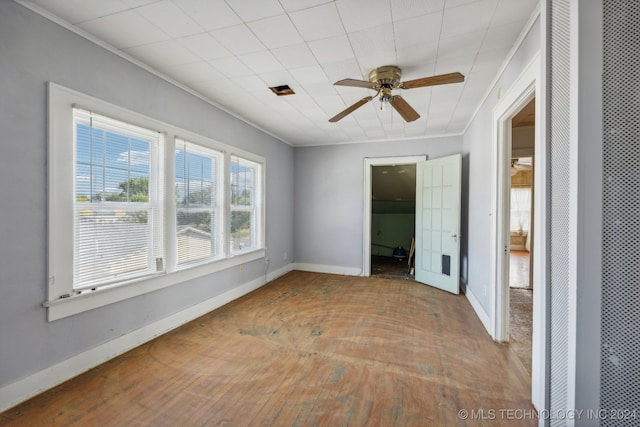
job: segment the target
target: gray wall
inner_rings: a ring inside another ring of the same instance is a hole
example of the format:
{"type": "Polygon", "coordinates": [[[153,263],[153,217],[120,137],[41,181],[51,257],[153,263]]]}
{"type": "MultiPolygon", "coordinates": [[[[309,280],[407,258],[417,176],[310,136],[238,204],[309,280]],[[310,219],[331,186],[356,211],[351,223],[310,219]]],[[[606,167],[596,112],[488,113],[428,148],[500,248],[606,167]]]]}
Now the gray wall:
{"type": "Polygon", "coordinates": [[[46,82],[52,81],[123,107],[266,157],[266,177],[267,253],[271,260],[270,271],[284,267],[283,252],[293,253],[293,169],[294,153],[291,147],[255,129],[182,90],[13,2],[2,0],[0,4],[0,190],[0,386],[6,385],[110,340],[116,338],[264,275],[265,268],[262,259],[244,266],[243,272],[232,269],[50,323],[41,304],[46,299],[47,255],[47,169],[46,82]]]}
{"type": "Polygon", "coordinates": [[[540,48],[540,24],[538,19],[534,24],[507,66],[500,78],[464,134],[462,151],[463,155],[463,216],[461,248],[462,252],[461,273],[463,279],[488,313],[489,309],[490,277],[491,218],[489,214],[492,210],[492,189],[493,183],[491,177],[492,151],[491,147],[493,134],[492,121],[493,110],[499,101],[499,90],[505,93],[538,52],[540,48]]]}
{"type": "Polygon", "coordinates": [[[296,262],[361,270],[363,265],[362,252],[363,236],[364,182],[364,159],[368,157],[383,157],[417,155],[427,155],[430,159],[461,152],[462,137],[447,137],[410,141],[385,142],[309,147],[299,147],[295,149],[295,225],[294,229],[296,262]]]}

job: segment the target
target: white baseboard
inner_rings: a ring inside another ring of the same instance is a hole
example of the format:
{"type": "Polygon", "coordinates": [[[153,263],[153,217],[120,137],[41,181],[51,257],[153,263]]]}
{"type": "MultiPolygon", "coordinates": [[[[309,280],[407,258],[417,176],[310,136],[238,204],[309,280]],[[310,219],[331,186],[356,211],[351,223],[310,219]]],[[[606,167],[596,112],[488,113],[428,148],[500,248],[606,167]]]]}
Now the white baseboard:
{"type": "Polygon", "coordinates": [[[303,263],[296,263],[294,267],[297,270],[312,272],[332,274],[354,276],[361,276],[361,269],[357,268],[338,266],[333,266],[313,264],[303,263]]]}
{"type": "Polygon", "coordinates": [[[270,282],[281,276],[288,273],[289,272],[294,270],[294,264],[290,263],[277,270],[272,271],[267,274],[267,282],[270,282]]]}
{"type": "Polygon", "coordinates": [[[490,329],[489,327],[490,323],[490,319],[488,314],[482,306],[470,287],[467,285],[465,285],[465,295],[474,310],[488,333],[491,335],[490,329]]]}
{"type": "MultiPolygon", "coordinates": [[[[10,408],[38,394],[101,364],[136,347],[226,304],[264,285],[264,277],[260,277],[191,307],[93,348],[8,385],[0,387],[0,412],[10,408]]],[[[292,270],[294,266],[290,264],[266,276],[275,278],[292,270]]]]}

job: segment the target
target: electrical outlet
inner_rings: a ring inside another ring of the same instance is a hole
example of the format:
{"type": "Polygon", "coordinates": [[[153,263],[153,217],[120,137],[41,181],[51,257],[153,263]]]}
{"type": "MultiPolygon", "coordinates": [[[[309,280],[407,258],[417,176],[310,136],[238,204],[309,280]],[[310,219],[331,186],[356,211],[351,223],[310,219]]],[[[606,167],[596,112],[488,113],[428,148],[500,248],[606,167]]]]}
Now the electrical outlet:
{"type": "Polygon", "coordinates": [[[285,250],[283,253],[283,260],[287,260],[287,253],[285,250]]]}

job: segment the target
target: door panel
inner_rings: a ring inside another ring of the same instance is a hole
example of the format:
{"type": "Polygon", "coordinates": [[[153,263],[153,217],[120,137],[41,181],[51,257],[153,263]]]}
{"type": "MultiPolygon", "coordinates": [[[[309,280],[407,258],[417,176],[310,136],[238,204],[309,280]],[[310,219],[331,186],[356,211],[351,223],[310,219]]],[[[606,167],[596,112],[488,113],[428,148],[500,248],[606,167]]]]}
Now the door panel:
{"type": "Polygon", "coordinates": [[[457,294],[459,293],[459,245],[461,165],[461,155],[456,155],[417,163],[416,190],[416,265],[415,276],[416,280],[422,283],[457,294]]]}

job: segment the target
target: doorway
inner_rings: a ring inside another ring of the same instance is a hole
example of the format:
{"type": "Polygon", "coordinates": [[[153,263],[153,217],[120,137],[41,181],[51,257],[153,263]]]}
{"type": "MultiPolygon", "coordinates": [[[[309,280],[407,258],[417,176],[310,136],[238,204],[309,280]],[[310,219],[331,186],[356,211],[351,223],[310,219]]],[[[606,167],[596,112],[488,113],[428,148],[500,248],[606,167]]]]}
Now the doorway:
{"type": "Polygon", "coordinates": [[[533,304],[533,261],[532,248],[534,244],[532,223],[534,182],[533,167],[535,159],[535,97],[511,118],[511,165],[509,182],[510,186],[509,245],[509,340],[510,346],[530,375],[532,360],[533,304]]]}
{"type": "Polygon", "coordinates": [[[364,158],[364,172],[363,251],[363,263],[361,275],[367,277],[377,273],[373,268],[382,269],[393,266],[394,274],[403,275],[407,278],[411,277],[408,273],[408,259],[397,258],[393,257],[394,250],[401,246],[405,253],[405,257],[409,255],[415,220],[407,221],[402,225],[398,225],[398,221],[394,221],[393,215],[406,219],[412,215],[415,219],[415,171],[417,163],[426,160],[426,154],[416,156],[405,156],[370,158],[364,158]],[[391,261],[388,266],[382,266],[379,262],[377,267],[373,267],[373,255],[379,261],[379,257],[384,257],[383,261],[391,261]],[[385,225],[389,220],[396,224],[390,227],[380,228],[380,225],[385,225]],[[413,180],[413,190],[403,188],[409,185],[405,182],[413,180]],[[374,180],[374,172],[376,176],[377,188],[375,196],[373,192],[374,180]],[[381,224],[380,215],[389,215],[384,220],[385,224],[381,224]],[[376,212],[376,217],[374,225],[374,205],[376,212]],[[403,189],[398,189],[398,185],[402,185],[403,189]],[[412,212],[407,211],[413,205],[412,212]]]}
{"type": "Polygon", "coordinates": [[[548,283],[546,279],[548,251],[548,228],[546,212],[547,200],[546,170],[548,161],[548,150],[546,146],[545,108],[544,75],[541,58],[537,55],[527,66],[494,108],[492,124],[493,129],[492,146],[492,181],[495,185],[492,200],[492,215],[494,219],[491,223],[490,260],[489,333],[495,341],[509,341],[509,321],[510,309],[509,292],[510,202],[511,192],[510,179],[512,156],[512,119],[535,97],[534,156],[532,162],[533,177],[532,196],[534,201],[531,223],[530,271],[529,277],[533,288],[531,367],[532,401],[537,408],[549,407],[546,392],[549,373],[549,365],[547,357],[549,345],[548,298],[548,283]]]}
{"type": "Polygon", "coordinates": [[[416,164],[405,164],[403,165],[386,165],[372,166],[371,217],[371,276],[396,279],[414,280],[409,262],[414,237],[416,206],[416,164]]]}

